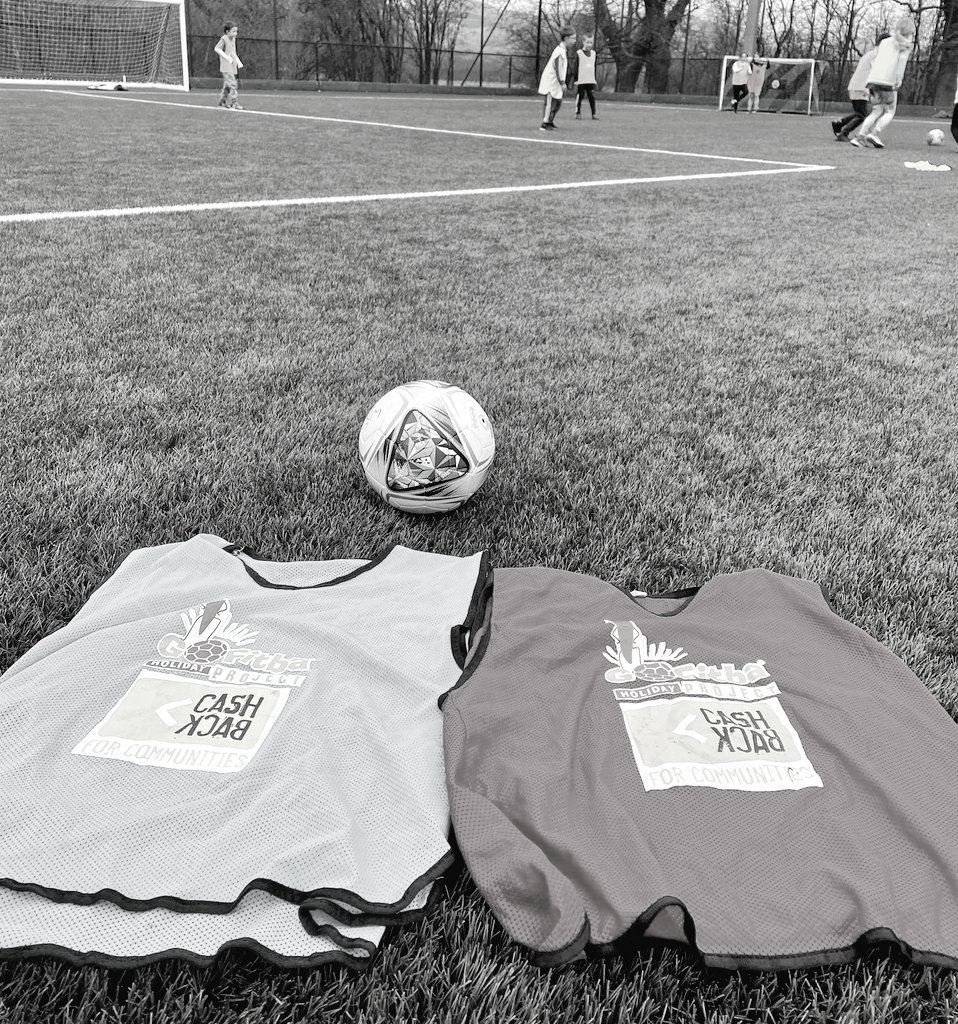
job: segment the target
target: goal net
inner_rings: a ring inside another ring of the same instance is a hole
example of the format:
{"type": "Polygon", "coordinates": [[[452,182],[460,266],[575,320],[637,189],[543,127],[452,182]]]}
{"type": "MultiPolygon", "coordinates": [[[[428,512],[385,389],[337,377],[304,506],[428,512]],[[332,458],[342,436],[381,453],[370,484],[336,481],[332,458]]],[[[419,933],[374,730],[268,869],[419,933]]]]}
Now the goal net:
{"type": "MultiPolygon", "coordinates": [[[[771,58],[757,57],[751,64],[751,82],[759,87],[759,110],[778,113],[821,114],[820,83],[824,62],[812,59],[796,58],[771,58]],[[764,78],[761,72],[764,65],[764,78]]],[[[740,57],[729,55],[723,59],[719,96],[719,110],[730,109],[733,95],[732,66],[740,57]]],[[[739,104],[739,111],[746,111],[749,101],[743,97],[739,104]]]]}
{"type": "Polygon", "coordinates": [[[111,82],[168,88],[189,89],[187,61],[184,0],[0,0],[0,82],[83,84],[111,82]]]}

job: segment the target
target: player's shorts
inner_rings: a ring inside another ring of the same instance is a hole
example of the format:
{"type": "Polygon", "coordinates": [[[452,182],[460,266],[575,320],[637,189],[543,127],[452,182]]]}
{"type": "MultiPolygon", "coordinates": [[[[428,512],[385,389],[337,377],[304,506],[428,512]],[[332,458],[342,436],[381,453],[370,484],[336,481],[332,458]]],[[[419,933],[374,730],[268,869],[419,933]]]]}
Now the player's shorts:
{"type": "Polygon", "coordinates": [[[872,104],[880,104],[884,106],[889,106],[894,104],[896,99],[896,92],[893,88],[879,85],[869,84],[869,98],[872,104]]]}

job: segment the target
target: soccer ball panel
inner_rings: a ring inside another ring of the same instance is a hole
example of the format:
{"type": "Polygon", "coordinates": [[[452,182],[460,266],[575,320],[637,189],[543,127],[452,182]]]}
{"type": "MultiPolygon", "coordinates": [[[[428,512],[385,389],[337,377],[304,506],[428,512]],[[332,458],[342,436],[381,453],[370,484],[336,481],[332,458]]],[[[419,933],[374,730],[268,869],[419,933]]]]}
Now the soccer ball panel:
{"type": "Polygon", "coordinates": [[[422,380],[402,385],[387,393],[373,406],[361,427],[359,439],[360,459],[369,485],[391,505],[409,512],[424,513],[449,511],[459,506],[481,486],[494,459],[495,443],[492,426],[478,402],[462,389],[442,381],[422,380]]]}

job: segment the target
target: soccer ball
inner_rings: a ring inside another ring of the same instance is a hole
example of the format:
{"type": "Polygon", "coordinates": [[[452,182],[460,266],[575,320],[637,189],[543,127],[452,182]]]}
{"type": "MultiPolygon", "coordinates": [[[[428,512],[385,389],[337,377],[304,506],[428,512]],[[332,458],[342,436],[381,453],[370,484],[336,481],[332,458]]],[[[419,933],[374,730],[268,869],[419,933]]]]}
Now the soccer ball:
{"type": "Polygon", "coordinates": [[[492,426],[481,406],[466,391],[442,381],[420,380],[404,384],[388,392],[372,408],[362,424],[359,437],[359,455],[367,480],[374,491],[390,504],[404,511],[423,514],[453,510],[467,500],[483,483],[494,459],[495,441],[492,426]]]}
{"type": "Polygon", "coordinates": [[[943,144],[944,140],[944,134],[942,130],[938,129],[933,129],[926,135],[926,141],[929,146],[939,146],[943,144]]]}
{"type": "Polygon", "coordinates": [[[780,81],[777,79],[773,79],[771,83],[771,88],[774,89],[778,89],[780,86],[780,81]]]}

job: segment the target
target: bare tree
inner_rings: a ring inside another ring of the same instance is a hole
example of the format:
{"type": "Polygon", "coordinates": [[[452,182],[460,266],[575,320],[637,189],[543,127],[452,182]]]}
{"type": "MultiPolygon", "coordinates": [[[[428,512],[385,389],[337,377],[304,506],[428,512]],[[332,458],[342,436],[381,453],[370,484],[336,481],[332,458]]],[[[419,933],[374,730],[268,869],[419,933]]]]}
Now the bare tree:
{"type": "MultiPolygon", "coordinates": [[[[272,38],[274,25],[272,0],[236,0],[226,7],[217,0],[189,0],[190,31],[195,34],[212,35],[221,35],[225,21],[236,22],[240,27],[241,36],[249,37],[272,38]]],[[[278,13],[281,20],[285,21],[288,14],[287,0],[277,0],[278,13]]]]}
{"type": "Polygon", "coordinates": [[[616,66],[616,89],[620,91],[630,91],[634,90],[640,68],[632,69],[633,59],[630,49],[630,44],[636,30],[639,19],[638,10],[638,0],[622,0],[618,3],[611,0],[612,6],[604,0],[596,0],[594,7],[596,30],[602,37],[616,66]]]}
{"type": "Polygon", "coordinates": [[[438,84],[441,66],[442,53],[453,49],[460,29],[471,6],[471,0],[398,0],[406,30],[406,37],[415,52],[420,83],[438,84]]]}
{"type": "Polygon", "coordinates": [[[739,52],[739,47],[744,29],[747,0],[711,0],[698,26],[694,43],[692,48],[701,56],[718,57],[739,52]]]}
{"type": "Polygon", "coordinates": [[[688,7],[689,0],[665,0],[644,0],[644,11],[639,17],[637,4],[629,0],[629,21],[617,21],[606,0],[594,0],[595,20],[617,60],[618,67],[617,88],[621,91],[634,91],[641,72],[645,70],[645,87],[648,92],[667,92],[672,42],[677,27],[683,18],[688,7]]]}
{"type": "Polygon", "coordinates": [[[795,23],[796,5],[790,0],[768,0],[766,7],[766,22],[774,44],[773,51],[765,56],[776,57],[792,57],[792,49],[796,36],[795,23]]]}
{"type": "MultiPolygon", "coordinates": [[[[537,42],[539,47],[538,55],[540,66],[544,63],[544,59],[553,49],[559,41],[561,26],[571,24],[588,32],[593,29],[592,17],[588,17],[588,24],[582,24],[583,16],[577,12],[576,0],[546,0],[541,7],[541,25],[538,16],[539,8],[527,7],[524,14],[513,18],[508,27],[508,34],[513,45],[518,47],[523,54],[535,54],[537,42]]],[[[595,43],[599,50],[599,39],[595,43]]]]}
{"type": "Polygon", "coordinates": [[[323,46],[322,70],[328,77],[346,80],[374,80],[380,68],[388,82],[396,78],[401,55],[393,47],[395,21],[391,4],[386,0],[299,0],[299,31],[305,38],[314,40],[323,46]]]}

